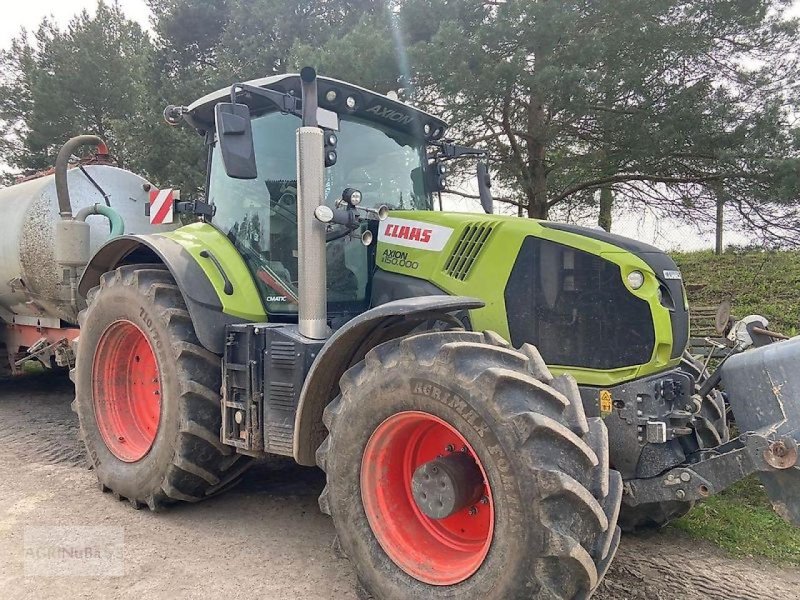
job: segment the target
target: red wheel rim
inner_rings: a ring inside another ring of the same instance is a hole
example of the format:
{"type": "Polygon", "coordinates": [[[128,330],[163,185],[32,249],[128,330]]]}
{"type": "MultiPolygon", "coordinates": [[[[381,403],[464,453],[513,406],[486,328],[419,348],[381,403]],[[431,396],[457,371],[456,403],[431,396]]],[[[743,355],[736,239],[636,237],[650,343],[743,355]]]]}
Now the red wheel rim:
{"type": "Polygon", "coordinates": [[[362,500],[370,526],[383,550],[404,572],[423,582],[434,585],[454,585],[467,579],[477,571],[487,556],[492,539],[494,524],[494,509],[491,491],[484,468],[471,446],[453,426],[431,414],[415,411],[404,411],[389,417],[374,431],[364,451],[361,469],[362,500]],[[417,467],[451,451],[464,451],[475,461],[483,477],[484,495],[481,501],[442,519],[432,519],[422,512],[412,496],[411,479],[417,467]]]}
{"type": "Polygon", "coordinates": [[[158,365],[151,344],[141,329],[130,321],[122,320],[113,323],[104,331],[98,343],[93,362],[93,399],[95,416],[100,433],[108,449],[119,459],[126,462],[135,462],[144,457],[152,447],[159,427],[161,406],[161,389],[158,365]]]}

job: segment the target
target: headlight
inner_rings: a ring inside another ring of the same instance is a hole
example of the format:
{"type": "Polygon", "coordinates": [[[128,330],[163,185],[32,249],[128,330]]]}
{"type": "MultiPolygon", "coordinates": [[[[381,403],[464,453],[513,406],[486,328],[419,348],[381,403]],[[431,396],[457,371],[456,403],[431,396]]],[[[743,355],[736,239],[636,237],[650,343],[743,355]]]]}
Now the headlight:
{"type": "Polygon", "coordinates": [[[315,208],[314,213],[317,220],[323,223],[329,223],[333,220],[334,216],[333,210],[329,207],[325,205],[320,205],[315,208]]]}
{"type": "Polygon", "coordinates": [[[628,283],[632,289],[637,290],[643,286],[644,282],[644,276],[642,272],[637,270],[634,270],[627,275],[627,279],[628,283]]]}
{"type": "Polygon", "coordinates": [[[362,200],[362,194],[359,190],[352,188],[344,188],[342,195],[342,201],[346,204],[354,207],[359,205],[362,200]]]}

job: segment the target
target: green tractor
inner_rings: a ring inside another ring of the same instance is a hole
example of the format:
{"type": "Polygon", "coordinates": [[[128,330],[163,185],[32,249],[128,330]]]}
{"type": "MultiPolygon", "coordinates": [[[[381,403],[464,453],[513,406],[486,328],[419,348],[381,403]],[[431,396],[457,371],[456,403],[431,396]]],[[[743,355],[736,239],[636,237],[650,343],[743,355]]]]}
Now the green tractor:
{"type": "Polygon", "coordinates": [[[409,105],[306,69],[299,74],[268,77],[209,94],[187,107],[168,107],[164,116],[174,124],[183,118],[204,137],[208,152],[207,197],[173,205],[187,224],[171,232],[117,237],[98,250],[84,272],[78,290],[87,298],[73,375],[81,433],[101,488],[139,508],[199,501],[235,485],[254,458],[279,454],[324,470],[328,480],[318,504],[333,520],[341,550],[352,562],[365,595],[377,598],[589,598],[602,579],[618,547],[620,530],[659,526],[750,473],[759,473],[783,515],[799,522],[800,475],[796,465],[800,413],[796,401],[795,341],[778,342],[734,356],[712,375],[685,353],[689,331],[688,308],[680,273],[671,259],[653,247],[590,228],[493,215],[486,164],[478,162],[478,182],[486,215],[433,211],[450,160],[482,153],[445,139],[446,123],[409,105]],[[742,435],[729,440],[726,414],[731,408],[742,435]]]}

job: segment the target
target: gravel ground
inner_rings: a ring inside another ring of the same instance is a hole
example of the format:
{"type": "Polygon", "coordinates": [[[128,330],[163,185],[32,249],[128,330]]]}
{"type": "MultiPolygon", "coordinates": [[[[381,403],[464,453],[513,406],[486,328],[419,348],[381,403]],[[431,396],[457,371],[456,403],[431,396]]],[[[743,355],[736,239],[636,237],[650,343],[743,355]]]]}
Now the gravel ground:
{"type": "MultiPolygon", "coordinates": [[[[93,474],[85,466],[83,453],[76,436],[77,422],[69,407],[72,386],[62,378],[41,376],[0,382],[0,492],[0,598],[173,598],[355,599],[355,578],[349,562],[336,556],[330,547],[335,534],[330,520],[318,511],[316,499],[323,486],[323,474],[317,470],[299,467],[288,461],[258,464],[238,487],[222,496],[197,505],[182,505],[158,514],[137,510],[99,491],[93,474]],[[87,561],[48,562],[60,536],[41,542],[42,531],[57,536],[73,534],[94,540],[100,525],[111,556],[91,573],[102,571],[102,577],[78,571],[87,561]],[[44,542],[52,553],[41,554],[44,542]]],[[[800,598],[800,570],[755,559],[736,560],[714,547],[670,532],[641,537],[624,537],[612,569],[595,597],[601,600],[631,600],[800,598]]]]}

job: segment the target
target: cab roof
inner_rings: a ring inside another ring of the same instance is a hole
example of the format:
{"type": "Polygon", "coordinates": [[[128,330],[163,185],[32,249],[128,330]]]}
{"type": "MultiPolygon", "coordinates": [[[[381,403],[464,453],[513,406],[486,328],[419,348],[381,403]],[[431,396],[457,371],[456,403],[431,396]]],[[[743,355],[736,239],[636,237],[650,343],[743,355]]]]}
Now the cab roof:
{"type": "MultiPolygon", "coordinates": [[[[318,107],[336,112],[341,116],[350,115],[378,123],[391,128],[431,140],[441,139],[447,127],[445,122],[430,114],[399,101],[355,85],[326,77],[318,77],[318,107]],[[346,100],[351,97],[355,99],[355,109],[347,108],[346,100]]],[[[214,108],[217,103],[230,101],[230,86],[205,95],[191,104],[184,116],[189,123],[201,132],[214,130],[214,108]]],[[[292,73],[271,76],[244,82],[250,86],[266,88],[301,96],[300,74],[292,73]]],[[[278,110],[275,106],[264,98],[239,91],[236,101],[248,104],[253,112],[278,110]]]]}

